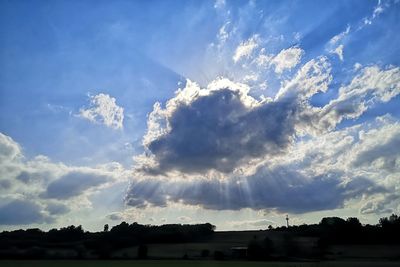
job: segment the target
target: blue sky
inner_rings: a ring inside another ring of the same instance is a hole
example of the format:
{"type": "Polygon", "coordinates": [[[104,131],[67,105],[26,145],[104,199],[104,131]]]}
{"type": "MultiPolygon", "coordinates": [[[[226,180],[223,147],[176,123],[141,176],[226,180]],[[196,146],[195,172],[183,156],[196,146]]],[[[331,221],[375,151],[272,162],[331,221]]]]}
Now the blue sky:
{"type": "Polygon", "coordinates": [[[400,131],[400,36],[397,32],[400,24],[400,1],[219,1],[0,1],[0,229],[37,227],[48,228],[81,223],[86,229],[97,230],[105,223],[116,224],[123,220],[152,224],[210,222],[216,224],[218,229],[255,229],[284,224],[284,217],[288,212],[295,223],[316,222],[323,216],[358,216],[364,222],[374,222],[381,216],[400,210],[400,155],[398,151],[400,131]]]}

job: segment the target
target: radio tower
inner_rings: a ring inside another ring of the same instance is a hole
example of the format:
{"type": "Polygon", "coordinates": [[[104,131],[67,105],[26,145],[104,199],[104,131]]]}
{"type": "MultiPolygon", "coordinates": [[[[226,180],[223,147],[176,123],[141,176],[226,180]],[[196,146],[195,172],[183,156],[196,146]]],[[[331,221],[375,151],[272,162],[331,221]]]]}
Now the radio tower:
{"type": "Polygon", "coordinates": [[[287,228],[289,228],[289,217],[287,214],[286,216],[287,228]]]}

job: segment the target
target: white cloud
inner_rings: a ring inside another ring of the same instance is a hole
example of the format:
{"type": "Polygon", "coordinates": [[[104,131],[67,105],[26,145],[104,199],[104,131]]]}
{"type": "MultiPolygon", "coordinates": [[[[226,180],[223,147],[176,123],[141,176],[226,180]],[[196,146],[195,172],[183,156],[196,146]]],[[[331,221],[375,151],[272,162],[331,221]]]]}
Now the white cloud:
{"type": "Polygon", "coordinates": [[[92,122],[106,125],[108,127],[116,129],[123,129],[124,109],[116,104],[116,99],[106,94],[101,93],[94,96],[90,96],[90,107],[86,109],[81,107],[80,111],[79,116],[86,119],[90,120],[92,122]]]}
{"type": "Polygon", "coordinates": [[[255,49],[259,46],[259,36],[257,35],[255,35],[253,36],[247,40],[242,42],[236,49],[234,55],[232,59],[236,63],[243,58],[249,58],[252,54],[255,49]]]}
{"type": "Polygon", "coordinates": [[[362,64],[361,64],[357,62],[358,63],[355,63],[353,68],[355,72],[356,71],[357,71],[362,68],[362,64]]]}
{"type": "Polygon", "coordinates": [[[357,76],[354,77],[350,84],[339,88],[339,96],[335,99],[330,101],[328,104],[321,108],[315,109],[314,125],[321,129],[330,130],[334,128],[339,123],[344,119],[354,119],[360,116],[376,102],[387,102],[400,93],[400,67],[390,67],[386,69],[381,69],[377,66],[370,66],[362,69],[357,76]]]}
{"type": "Polygon", "coordinates": [[[349,35],[351,28],[348,24],[346,30],[331,38],[329,42],[328,43],[328,52],[334,54],[338,55],[339,58],[342,62],[344,59],[343,53],[344,47],[343,40],[345,39],[347,35],[349,35]]]}
{"type": "Polygon", "coordinates": [[[318,92],[323,92],[327,91],[328,87],[332,80],[331,71],[331,65],[326,57],[319,57],[319,58],[311,60],[305,64],[301,67],[293,78],[289,81],[285,82],[276,95],[275,99],[285,98],[292,97],[298,97],[302,99],[309,99],[310,97],[318,92]]]}
{"type": "Polygon", "coordinates": [[[343,53],[344,45],[342,44],[340,45],[335,49],[331,52],[337,54],[340,60],[342,61],[344,60],[343,53]]]}
{"type": "Polygon", "coordinates": [[[292,47],[287,49],[282,50],[271,60],[271,64],[275,65],[275,72],[279,74],[288,69],[289,70],[296,66],[296,65],[300,63],[301,57],[303,56],[304,52],[305,51],[300,48],[296,47],[292,47]]]}
{"type": "Polygon", "coordinates": [[[363,25],[358,28],[360,29],[367,25],[371,25],[375,19],[379,17],[380,14],[384,12],[386,8],[387,8],[392,4],[388,1],[385,1],[385,5],[383,5],[381,0],[379,0],[377,5],[375,6],[371,16],[367,17],[366,16],[363,20],[363,25]]]}
{"type": "Polygon", "coordinates": [[[14,142],[10,137],[5,135],[2,133],[0,133],[0,164],[1,164],[7,161],[12,161],[16,159],[21,156],[21,149],[18,143],[14,142]]]}
{"type": "Polygon", "coordinates": [[[334,45],[341,41],[342,41],[342,39],[346,37],[349,34],[350,30],[350,26],[347,26],[346,30],[331,38],[332,39],[328,42],[332,45],[334,45]]]}

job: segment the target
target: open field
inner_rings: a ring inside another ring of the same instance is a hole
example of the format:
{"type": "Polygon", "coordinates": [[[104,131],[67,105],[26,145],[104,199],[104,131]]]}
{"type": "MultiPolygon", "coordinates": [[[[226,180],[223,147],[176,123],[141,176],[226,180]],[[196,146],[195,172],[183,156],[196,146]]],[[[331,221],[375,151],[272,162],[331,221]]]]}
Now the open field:
{"type": "Polygon", "coordinates": [[[9,260],[5,261],[0,261],[0,265],[3,267],[154,267],[160,266],[171,267],[182,267],[186,266],[195,267],[229,267],[259,267],[263,266],[268,267],[342,267],[359,267],[363,266],[370,267],[376,266],[385,267],[399,266],[399,262],[381,261],[372,261],[368,262],[350,261],[304,262],[258,262],[236,261],[175,261],[159,260],[137,261],[77,261],[26,261],[9,260]]]}

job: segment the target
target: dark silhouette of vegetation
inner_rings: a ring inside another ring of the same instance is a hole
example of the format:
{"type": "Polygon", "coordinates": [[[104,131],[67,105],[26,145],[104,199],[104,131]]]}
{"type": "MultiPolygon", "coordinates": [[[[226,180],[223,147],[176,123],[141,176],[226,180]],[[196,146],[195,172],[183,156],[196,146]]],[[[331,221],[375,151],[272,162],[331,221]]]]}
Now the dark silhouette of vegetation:
{"type": "Polygon", "coordinates": [[[173,243],[194,242],[210,236],[215,231],[215,226],[208,223],[204,224],[188,225],[175,224],[156,226],[122,222],[122,223],[111,228],[111,231],[105,226],[103,231],[94,233],[85,232],[81,226],[70,226],[59,229],[52,229],[47,232],[36,229],[9,231],[0,232],[0,258],[27,258],[31,259],[48,258],[86,258],[91,257],[103,259],[108,259],[113,251],[123,248],[138,246],[138,252],[137,256],[142,259],[147,257],[147,248],[146,244],[153,243],[173,243]],[[46,251],[59,251],[59,252],[46,255],[46,251]]]}
{"type": "Polygon", "coordinates": [[[221,251],[215,251],[214,254],[214,260],[224,260],[225,258],[225,254],[221,251]]]}
{"type": "Polygon", "coordinates": [[[148,247],[145,245],[143,244],[138,246],[137,257],[139,259],[147,259],[148,251],[148,247]]]}
{"type": "Polygon", "coordinates": [[[203,249],[201,252],[201,257],[206,258],[210,256],[210,251],[207,249],[203,249]]]}
{"type": "Polygon", "coordinates": [[[265,258],[265,253],[266,253],[262,243],[254,237],[253,240],[250,241],[248,245],[247,254],[249,260],[261,260],[265,258]]]}
{"type": "MultiPolygon", "coordinates": [[[[70,226],[57,229],[52,229],[47,232],[37,229],[6,231],[0,233],[0,259],[100,259],[135,258],[144,259],[148,258],[148,251],[152,244],[185,243],[212,243],[215,227],[209,223],[193,225],[187,225],[175,224],[156,226],[122,222],[110,229],[106,224],[102,232],[85,232],[81,226],[70,226]]],[[[217,260],[231,259],[238,255],[249,260],[269,260],[302,258],[323,258],[327,255],[330,247],[338,245],[383,245],[387,246],[400,245],[400,217],[394,214],[388,217],[381,218],[376,225],[362,225],[358,219],[353,217],[345,219],[334,217],[323,218],[318,224],[292,226],[288,227],[270,227],[266,230],[257,232],[252,239],[238,247],[236,243],[232,243],[231,251],[219,249],[202,249],[196,254],[198,258],[207,258],[211,257],[217,260]],[[304,249],[304,240],[310,243],[308,251],[304,249]]],[[[193,258],[193,254],[186,254],[186,258],[193,258]]]]}

